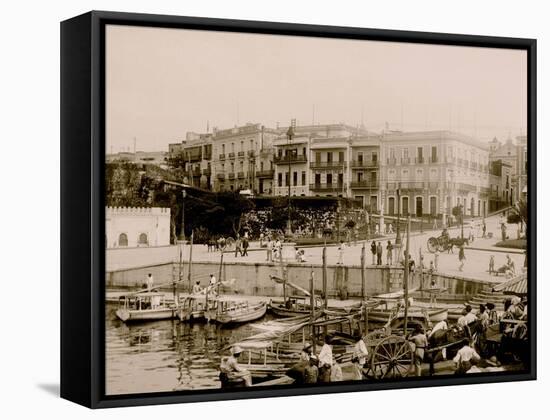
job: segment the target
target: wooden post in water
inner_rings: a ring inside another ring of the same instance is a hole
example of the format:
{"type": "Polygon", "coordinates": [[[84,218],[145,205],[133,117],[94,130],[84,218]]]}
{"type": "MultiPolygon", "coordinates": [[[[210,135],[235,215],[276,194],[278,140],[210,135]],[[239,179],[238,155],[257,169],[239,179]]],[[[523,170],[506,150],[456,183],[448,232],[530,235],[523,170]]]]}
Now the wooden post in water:
{"type": "Polygon", "coordinates": [[[288,268],[283,267],[282,248],[278,250],[279,254],[279,259],[282,272],[283,282],[283,301],[286,308],[287,301],[286,294],[286,283],[288,280],[288,268]]]}
{"type": "Polygon", "coordinates": [[[409,257],[410,235],[410,216],[407,218],[406,237],[405,262],[403,282],[404,282],[404,297],[405,301],[404,316],[404,335],[407,335],[408,312],[409,302],[409,297],[408,293],[409,289],[408,287],[409,273],[409,257]]]}
{"type": "Polygon", "coordinates": [[[364,324],[365,334],[368,333],[368,311],[367,306],[365,301],[366,299],[366,294],[365,289],[366,291],[365,276],[365,270],[366,246],[364,241],[361,251],[361,294],[363,305],[362,303],[363,308],[364,324]]]}
{"type": "Polygon", "coordinates": [[[218,296],[220,292],[220,285],[222,280],[222,276],[223,260],[224,255],[223,250],[221,253],[219,270],[219,274],[217,284],[217,292],[218,296]]]}
{"type": "Polygon", "coordinates": [[[312,269],[310,276],[310,282],[309,286],[310,296],[310,334],[312,339],[313,353],[316,354],[316,345],[315,332],[313,323],[315,319],[315,308],[314,285],[314,272],[312,269]]]}
{"type": "Polygon", "coordinates": [[[192,261],[193,241],[193,232],[191,233],[190,242],[190,246],[189,261],[188,266],[189,264],[188,273],[188,281],[189,293],[191,293],[192,287],[191,283],[192,281],[192,261]]]}

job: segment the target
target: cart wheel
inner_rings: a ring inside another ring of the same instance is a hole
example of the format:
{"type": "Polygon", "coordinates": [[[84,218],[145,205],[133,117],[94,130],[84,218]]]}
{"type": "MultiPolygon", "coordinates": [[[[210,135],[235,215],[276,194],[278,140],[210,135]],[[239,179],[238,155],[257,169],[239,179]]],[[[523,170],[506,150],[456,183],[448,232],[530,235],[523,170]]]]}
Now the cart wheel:
{"type": "Polygon", "coordinates": [[[435,253],[438,248],[438,240],[434,237],[430,237],[427,242],[427,248],[429,252],[434,253],[435,253]]]}
{"type": "Polygon", "coordinates": [[[391,378],[402,378],[408,376],[413,367],[413,351],[410,343],[404,337],[392,335],[383,339],[375,346],[371,361],[371,368],[374,378],[378,379],[391,378]]]}
{"type": "Polygon", "coordinates": [[[229,237],[226,239],[225,250],[233,250],[235,245],[235,240],[231,237],[229,237]]]}

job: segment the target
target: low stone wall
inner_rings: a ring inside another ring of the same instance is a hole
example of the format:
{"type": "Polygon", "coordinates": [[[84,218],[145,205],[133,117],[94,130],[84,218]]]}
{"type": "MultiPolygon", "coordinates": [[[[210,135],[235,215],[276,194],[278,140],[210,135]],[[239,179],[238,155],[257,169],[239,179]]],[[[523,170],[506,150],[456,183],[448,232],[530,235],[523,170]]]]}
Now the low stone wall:
{"type": "MultiPolygon", "coordinates": [[[[279,264],[230,262],[225,264],[222,269],[222,278],[226,280],[235,279],[234,284],[222,292],[227,293],[236,293],[246,295],[271,296],[283,296],[283,287],[270,279],[270,275],[282,276],[279,264]]],[[[111,288],[140,288],[144,283],[148,273],[152,273],[156,284],[168,284],[179,277],[179,264],[168,263],[127,269],[114,270],[106,272],[106,287],[111,288]]],[[[344,267],[332,265],[327,267],[327,290],[329,297],[339,297],[345,290],[349,297],[361,297],[361,268],[357,266],[348,266],[344,267]]],[[[403,270],[399,268],[379,267],[368,266],[365,270],[365,291],[367,296],[401,290],[402,284],[403,270]]],[[[487,283],[482,281],[436,274],[435,278],[438,286],[447,289],[444,296],[445,299],[461,300],[480,292],[487,283]]],[[[305,289],[309,289],[309,279],[312,272],[314,277],[314,286],[317,291],[322,290],[322,266],[291,263],[287,265],[289,280],[305,289]]],[[[203,286],[208,283],[209,274],[212,273],[219,278],[219,264],[211,262],[193,262],[193,281],[200,280],[203,286]]],[[[410,279],[409,288],[419,287],[422,280],[419,274],[410,279]]],[[[182,264],[183,279],[188,279],[188,264],[182,264]]],[[[180,288],[185,291],[188,287],[188,281],[182,281],[180,288]]],[[[424,274],[424,287],[429,285],[428,275],[424,274]]]]}

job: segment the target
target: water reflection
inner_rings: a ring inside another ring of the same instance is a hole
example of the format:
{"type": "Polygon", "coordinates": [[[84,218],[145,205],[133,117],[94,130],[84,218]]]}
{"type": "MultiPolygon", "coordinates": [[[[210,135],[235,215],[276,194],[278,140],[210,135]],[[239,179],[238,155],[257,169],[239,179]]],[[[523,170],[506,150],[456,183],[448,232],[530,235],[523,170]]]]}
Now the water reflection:
{"type": "Polygon", "coordinates": [[[232,343],[257,331],[246,325],[235,328],[225,328],[215,324],[199,323],[192,324],[181,323],[177,320],[166,320],[127,325],[117,319],[115,313],[116,305],[108,305],[106,319],[106,391],[108,395],[144,392],[153,392],[198,389],[219,388],[218,368],[223,349],[232,343]]]}

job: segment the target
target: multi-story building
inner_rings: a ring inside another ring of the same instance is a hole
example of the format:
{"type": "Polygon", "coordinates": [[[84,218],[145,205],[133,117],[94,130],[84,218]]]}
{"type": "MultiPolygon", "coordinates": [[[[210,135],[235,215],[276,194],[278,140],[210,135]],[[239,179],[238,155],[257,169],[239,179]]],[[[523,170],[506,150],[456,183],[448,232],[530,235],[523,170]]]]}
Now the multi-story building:
{"type": "Polygon", "coordinates": [[[114,154],[106,154],[106,163],[117,162],[129,162],[143,164],[148,164],[166,167],[168,157],[166,152],[158,151],[147,152],[143,151],[138,151],[134,153],[132,152],[122,152],[114,154]]]}
{"type": "Polygon", "coordinates": [[[525,197],[527,192],[527,136],[517,136],[515,144],[511,138],[508,138],[504,144],[500,143],[495,137],[490,143],[490,162],[501,161],[510,165],[512,174],[511,181],[510,205],[525,197]]]}
{"type": "Polygon", "coordinates": [[[183,182],[198,188],[211,189],[212,139],[212,133],[201,133],[187,132],[185,140],[180,143],[169,144],[169,156],[172,158],[179,155],[183,160],[184,177],[183,182]]]}
{"type": "Polygon", "coordinates": [[[490,161],[489,174],[489,186],[490,190],[489,195],[489,212],[494,212],[510,205],[511,200],[513,199],[512,194],[512,165],[501,160],[490,161]]]}
{"type": "Polygon", "coordinates": [[[423,132],[387,132],[383,134],[381,143],[380,192],[384,205],[383,212],[392,215],[399,213],[406,215],[411,214],[418,217],[428,215],[445,217],[451,213],[454,206],[462,206],[466,216],[477,216],[486,215],[488,211],[489,179],[489,148],[476,140],[458,133],[446,131],[427,131],[423,132]]]}
{"type": "Polygon", "coordinates": [[[213,190],[218,191],[232,191],[249,189],[260,194],[271,194],[274,170],[272,157],[273,150],[272,141],[280,132],[266,127],[260,124],[247,124],[244,126],[221,130],[215,129],[212,138],[213,155],[216,163],[213,167],[213,190]]]}
{"type": "Polygon", "coordinates": [[[279,196],[288,195],[290,183],[290,195],[298,196],[351,197],[351,150],[352,138],[366,134],[366,130],[360,129],[342,124],[329,124],[324,125],[298,126],[293,128],[294,135],[289,139],[287,133],[288,128],[283,128],[282,133],[273,143],[275,150],[275,182],[274,193],[279,196]]]}
{"type": "Polygon", "coordinates": [[[363,207],[372,212],[376,212],[380,211],[379,204],[382,198],[380,195],[380,149],[381,135],[371,133],[365,136],[355,137],[351,139],[350,174],[351,184],[350,182],[351,197],[363,207]]]}

